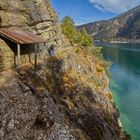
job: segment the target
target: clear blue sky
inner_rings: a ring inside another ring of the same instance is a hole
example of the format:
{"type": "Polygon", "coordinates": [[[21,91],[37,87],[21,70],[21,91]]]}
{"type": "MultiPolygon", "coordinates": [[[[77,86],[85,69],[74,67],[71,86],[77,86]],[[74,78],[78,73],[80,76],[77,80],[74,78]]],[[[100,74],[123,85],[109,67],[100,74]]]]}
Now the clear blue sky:
{"type": "Polygon", "coordinates": [[[126,11],[140,4],[140,0],[51,0],[52,3],[60,18],[61,19],[66,16],[69,16],[73,18],[76,24],[81,24],[95,21],[112,18],[113,17],[126,11]]]}

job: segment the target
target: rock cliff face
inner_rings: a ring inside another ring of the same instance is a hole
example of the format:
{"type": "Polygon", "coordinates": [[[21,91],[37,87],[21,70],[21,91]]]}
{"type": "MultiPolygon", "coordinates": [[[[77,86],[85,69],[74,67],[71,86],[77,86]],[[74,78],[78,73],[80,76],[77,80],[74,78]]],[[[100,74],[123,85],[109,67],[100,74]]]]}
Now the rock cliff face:
{"type": "Polygon", "coordinates": [[[110,40],[108,41],[115,39],[140,39],[140,33],[139,35],[140,29],[140,6],[137,6],[137,7],[116,17],[112,19],[103,21],[99,21],[82,25],[77,28],[82,29],[80,28],[85,27],[87,30],[89,34],[93,35],[94,39],[101,40],[110,40]]]}
{"type": "MultiPolygon", "coordinates": [[[[54,43],[59,45],[56,52],[55,56],[50,56],[46,55],[43,62],[38,65],[38,69],[35,71],[30,67],[25,67],[19,72],[12,70],[8,70],[0,73],[0,140],[78,140],[126,140],[127,138],[118,124],[119,113],[112,101],[112,95],[108,87],[109,83],[105,70],[106,64],[96,56],[97,52],[96,51],[92,52],[90,49],[77,46],[69,46],[69,43],[63,42],[63,38],[54,40],[49,43],[54,43]]],[[[34,33],[42,36],[51,40],[59,34],[63,36],[58,22],[57,21],[57,17],[48,0],[9,0],[3,1],[0,1],[0,7],[1,27],[8,28],[19,28],[30,31],[34,33]],[[14,21],[12,17],[16,17],[14,21]],[[54,34],[50,33],[54,32],[54,34]]],[[[1,51],[0,54],[1,55],[0,59],[6,58],[6,49],[11,50],[10,46],[2,37],[0,44],[1,51]]],[[[44,47],[43,49],[42,56],[46,50],[47,52],[47,47],[44,47]]]]}
{"type": "MultiPolygon", "coordinates": [[[[50,3],[50,1],[46,0],[0,0],[0,28],[20,29],[25,31],[29,31],[33,33],[42,37],[49,41],[45,44],[41,44],[39,48],[39,57],[41,60],[45,59],[45,58],[47,54],[47,49],[50,45],[51,44],[56,44],[59,46],[65,45],[66,39],[65,41],[63,35],[61,32],[60,26],[57,15],[53,9],[50,3]]],[[[16,44],[13,43],[6,40],[5,42],[1,37],[0,39],[0,63],[1,61],[0,67],[0,71],[9,68],[14,67],[15,63],[16,51],[16,44]]],[[[32,58],[34,58],[34,50],[31,51],[31,46],[26,47],[26,49],[27,53],[21,56],[21,59],[22,63],[27,63],[29,62],[34,63],[32,58]],[[29,53],[30,51],[30,55],[29,57],[29,53]]],[[[22,50],[22,47],[21,49],[21,53],[26,51],[24,45],[22,50]]]]}
{"type": "Polygon", "coordinates": [[[49,0],[0,0],[0,24],[1,28],[22,28],[25,30],[27,30],[39,35],[43,36],[46,39],[51,39],[55,38],[59,43],[59,39],[62,35],[59,27],[58,18],[55,12],[51,6],[49,0]]]}

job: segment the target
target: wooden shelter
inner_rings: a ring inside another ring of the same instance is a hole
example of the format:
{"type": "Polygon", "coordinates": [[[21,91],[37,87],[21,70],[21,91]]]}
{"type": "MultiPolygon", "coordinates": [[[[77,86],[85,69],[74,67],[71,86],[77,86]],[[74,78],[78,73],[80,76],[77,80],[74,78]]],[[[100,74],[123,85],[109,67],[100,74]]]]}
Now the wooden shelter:
{"type": "Polygon", "coordinates": [[[19,70],[21,62],[20,58],[21,52],[20,54],[20,49],[21,45],[26,44],[32,44],[34,45],[35,55],[35,69],[37,65],[37,56],[38,44],[40,43],[44,43],[47,41],[42,38],[29,32],[17,29],[15,30],[16,29],[12,29],[0,28],[0,36],[1,36],[17,44],[17,66],[19,70]]]}

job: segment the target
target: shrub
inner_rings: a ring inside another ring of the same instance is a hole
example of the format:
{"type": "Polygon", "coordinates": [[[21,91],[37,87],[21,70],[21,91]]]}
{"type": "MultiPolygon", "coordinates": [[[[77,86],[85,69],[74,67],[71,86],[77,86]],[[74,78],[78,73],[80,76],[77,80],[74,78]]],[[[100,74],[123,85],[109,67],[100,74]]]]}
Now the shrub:
{"type": "Polygon", "coordinates": [[[84,46],[89,47],[93,47],[93,41],[92,37],[88,34],[85,28],[83,27],[84,28],[80,31],[81,35],[81,45],[84,46]]]}
{"type": "Polygon", "coordinates": [[[92,37],[88,34],[85,28],[84,28],[80,31],[77,30],[74,23],[73,19],[67,16],[62,20],[61,24],[62,30],[62,31],[65,35],[70,41],[73,46],[73,44],[77,44],[81,45],[85,47],[92,47],[93,45],[93,41],[92,37]]]}

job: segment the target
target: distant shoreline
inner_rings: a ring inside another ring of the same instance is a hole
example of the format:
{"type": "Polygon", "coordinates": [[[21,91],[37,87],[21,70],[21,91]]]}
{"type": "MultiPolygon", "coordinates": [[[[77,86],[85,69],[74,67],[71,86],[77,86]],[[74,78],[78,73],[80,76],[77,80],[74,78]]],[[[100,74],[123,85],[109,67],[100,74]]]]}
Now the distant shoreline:
{"type": "Polygon", "coordinates": [[[129,40],[124,39],[126,40],[115,40],[109,41],[103,40],[105,41],[98,40],[94,40],[95,43],[110,43],[114,44],[112,43],[120,44],[133,43],[131,44],[140,43],[140,39],[138,40],[131,39],[133,40],[129,39],[129,40]]]}

